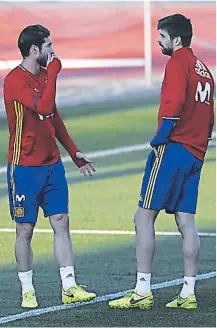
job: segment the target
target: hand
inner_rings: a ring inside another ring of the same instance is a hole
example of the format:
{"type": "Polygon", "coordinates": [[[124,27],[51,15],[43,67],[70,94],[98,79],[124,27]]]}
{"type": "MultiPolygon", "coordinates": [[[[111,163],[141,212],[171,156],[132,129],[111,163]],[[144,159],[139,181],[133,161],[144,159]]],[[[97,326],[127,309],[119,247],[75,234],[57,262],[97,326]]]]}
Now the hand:
{"type": "Polygon", "coordinates": [[[57,59],[59,58],[54,54],[56,53],[48,53],[47,60],[47,68],[48,66],[51,62],[52,62],[54,58],[58,58],[57,59]]]}
{"type": "Polygon", "coordinates": [[[76,152],[76,156],[78,159],[82,159],[87,163],[81,167],[80,166],[80,171],[85,177],[88,173],[91,177],[92,175],[92,173],[96,171],[93,165],[92,161],[87,158],[84,153],[80,152],[76,152]]]}
{"type": "Polygon", "coordinates": [[[47,62],[47,66],[48,72],[51,71],[57,75],[60,71],[62,67],[61,62],[57,56],[56,57],[55,53],[49,53],[48,56],[47,62]]]}
{"type": "Polygon", "coordinates": [[[153,147],[154,155],[155,153],[156,158],[159,158],[159,154],[157,148],[153,147]]]}

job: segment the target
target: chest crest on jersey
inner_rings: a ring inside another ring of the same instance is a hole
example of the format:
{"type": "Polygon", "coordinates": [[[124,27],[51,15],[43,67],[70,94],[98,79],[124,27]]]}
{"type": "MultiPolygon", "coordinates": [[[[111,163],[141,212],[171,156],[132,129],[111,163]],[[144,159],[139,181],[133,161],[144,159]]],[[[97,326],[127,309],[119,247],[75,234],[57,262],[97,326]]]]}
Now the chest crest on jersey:
{"type": "Polygon", "coordinates": [[[42,121],[46,118],[51,118],[55,115],[53,114],[52,114],[44,116],[40,114],[38,114],[40,120],[42,121]]]}

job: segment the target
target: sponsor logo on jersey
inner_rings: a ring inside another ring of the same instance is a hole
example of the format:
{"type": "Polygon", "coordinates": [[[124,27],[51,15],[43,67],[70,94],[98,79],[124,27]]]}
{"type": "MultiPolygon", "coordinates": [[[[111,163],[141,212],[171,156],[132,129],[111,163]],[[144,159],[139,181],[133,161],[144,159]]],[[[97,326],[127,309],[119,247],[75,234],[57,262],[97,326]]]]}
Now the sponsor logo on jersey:
{"type": "Polygon", "coordinates": [[[196,61],[195,72],[197,74],[201,76],[202,77],[211,79],[210,73],[208,71],[206,67],[201,61],[197,59],[196,61]]]}
{"type": "Polygon", "coordinates": [[[202,85],[201,82],[198,82],[196,91],[195,96],[195,101],[200,101],[202,103],[206,103],[204,104],[210,105],[210,101],[211,89],[210,83],[206,82],[205,85],[202,85]]]}

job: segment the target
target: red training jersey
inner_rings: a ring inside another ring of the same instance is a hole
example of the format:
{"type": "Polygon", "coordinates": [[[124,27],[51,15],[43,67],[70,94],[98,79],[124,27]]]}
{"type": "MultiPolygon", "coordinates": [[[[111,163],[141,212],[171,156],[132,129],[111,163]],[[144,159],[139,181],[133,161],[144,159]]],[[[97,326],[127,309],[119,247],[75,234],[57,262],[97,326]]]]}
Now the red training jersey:
{"type": "Polygon", "coordinates": [[[11,71],[6,77],[4,83],[4,99],[8,122],[10,138],[9,143],[9,147],[8,162],[16,165],[37,166],[49,165],[60,160],[60,153],[56,143],[56,137],[62,145],[66,149],[73,160],[78,167],[84,165],[84,161],[76,158],[76,153],[78,149],[71,139],[55,105],[56,81],[56,75],[52,73],[52,68],[55,64],[55,61],[48,70],[41,68],[39,75],[35,75],[28,71],[20,65],[11,71]]]}
{"type": "Polygon", "coordinates": [[[191,49],[184,47],[174,52],[172,56],[166,65],[165,74],[162,85],[160,106],[158,114],[158,129],[160,128],[163,118],[168,119],[173,118],[177,119],[177,123],[172,130],[169,139],[173,141],[181,143],[185,147],[197,158],[203,161],[207,149],[208,141],[211,137],[214,121],[214,103],[213,99],[214,89],[214,80],[209,70],[200,60],[196,58],[191,49]]]}

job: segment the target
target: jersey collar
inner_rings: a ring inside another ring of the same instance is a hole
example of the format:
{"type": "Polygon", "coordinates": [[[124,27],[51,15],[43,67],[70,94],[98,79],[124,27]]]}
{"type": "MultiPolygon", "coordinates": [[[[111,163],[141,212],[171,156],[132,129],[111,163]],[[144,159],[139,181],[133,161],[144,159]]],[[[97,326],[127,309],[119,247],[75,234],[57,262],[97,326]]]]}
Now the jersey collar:
{"type": "Polygon", "coordinates": [[[193,53],[192,49],[188,47],[185,47],[181,48],[175,51],[172,55],[172,57],[175,57],[180,55],[184,55],[188,53],[193,53]]]}

